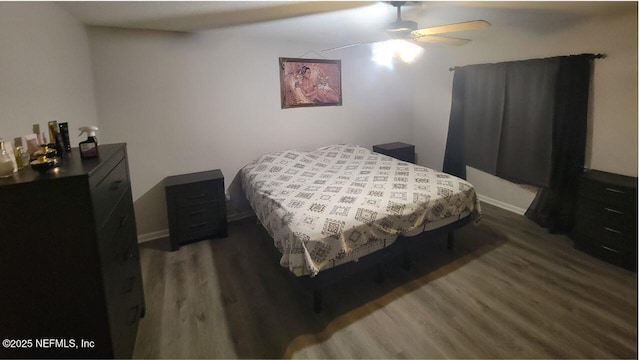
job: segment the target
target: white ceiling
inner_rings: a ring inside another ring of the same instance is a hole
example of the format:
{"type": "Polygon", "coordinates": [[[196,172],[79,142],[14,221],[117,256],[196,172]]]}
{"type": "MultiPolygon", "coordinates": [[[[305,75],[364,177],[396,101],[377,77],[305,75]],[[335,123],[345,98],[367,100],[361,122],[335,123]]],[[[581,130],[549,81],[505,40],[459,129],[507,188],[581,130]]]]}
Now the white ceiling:
{"type": "MultiPolygon", "coordinates": [[[[388,23],[395,21],[396,15],[395,8],[385,2],[359,2],[235,1],[91,1],[82,2],[64,1],[58,3],[86,25],[132,28],[168,31],[203,31],[219,28],[233,28],[234,33],[241,36],[276,38],[281,40],[300,41],[337,46],[350,43],[384,40],[386,36],[383,30],[388,23]],[[303,15],[321,10],[329,12],[319,14],[303,15]]],[[[402,9],[402,19],[417,21],[420,28],[478,19],[484,19],[492,24],[491,31],[505,27],[520,27],[531,32],[551,32],[573,25],[592,16],[626,12],[637,12],[637,1],[614,2],[610,1],[517,1],[513,2],[503,1],[494,2],[476,1],[435,1],[431,2],[409,2],[402,9]]],[[[470,33],[458,33],[450,35],[475,39],[482,36],[482,31],[470,33]]]]}

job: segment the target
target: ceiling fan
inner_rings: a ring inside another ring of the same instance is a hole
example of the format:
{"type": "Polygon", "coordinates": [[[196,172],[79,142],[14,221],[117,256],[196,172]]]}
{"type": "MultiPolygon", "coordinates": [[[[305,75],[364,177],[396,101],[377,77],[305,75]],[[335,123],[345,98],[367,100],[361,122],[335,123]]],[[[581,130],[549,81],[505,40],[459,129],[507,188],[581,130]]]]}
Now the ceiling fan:
{"type": "MultiPolygon", "coordinates": [[[[458,46],[464,45],[472,40],[445,36],[440,36],[439,34],[481,29],[491,26],[486,20],[475,20],[463,22],[418,29],[418,24],[414,21],[401,20],[401,7],[407,2],[403,1],[393,1],[389,3],[397,9],[397,20],[387,26],[386,32],[391,39],[396,39],[407,40],[422,45],[429,43],[435,43],[458,46]]],[[[323,51],[330,51],[379,42],[378,40],[371,42],[367,42],[350,44],[322,50],[323,51]]]]}

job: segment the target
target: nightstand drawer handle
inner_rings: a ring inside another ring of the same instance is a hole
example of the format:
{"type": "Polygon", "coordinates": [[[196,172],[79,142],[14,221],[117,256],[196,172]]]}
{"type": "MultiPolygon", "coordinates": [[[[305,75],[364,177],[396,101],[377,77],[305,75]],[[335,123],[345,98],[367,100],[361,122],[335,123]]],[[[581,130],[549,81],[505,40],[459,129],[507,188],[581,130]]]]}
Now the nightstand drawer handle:
{"type": "Polygon", "coordinates": [[[624,191],[613,188],[611,188],[607,187],[606,190],[611,192],[623,194],[625,193],[624,191]]]}
{"type": "Polygon", "coordinates": [[[194,210],[189,212],[190,216],[196,215],[202,213],[206,212],[208,210],[206,209],[201,209],[199,210],[194,210]]]}
{"type": "Polygon", "coordinates": [[[605,211],[617,214],[625,214],[621,211],[609,208],[605,208],[605,211]]]}
{"type": "Polygon", "coordinates": [[[606,246],[600,246],[604,249],[608,251],[616,253],[620,253],[620,251],[614,249],[606,246]]]}
{"type": "Polygon", "coordinates": [[[207,225],[207,222],[201,222],[199,223],[190,225],[190,228],[194,228],[201,227],[207,225]]]}
{"type": "Polygon", "coordinates": [[[612,229],[608,227],[604,227],[604,229],[610,232],[617,234],[621,234],[622,232],[618,230],[612,229]]]}
{"type": "Polygon", "coordinates": [[[199,193],[201,194],[190,195],[189,194],[188,199],[196,199],[205,197],[207,195],[204,193],[199,193]]]}

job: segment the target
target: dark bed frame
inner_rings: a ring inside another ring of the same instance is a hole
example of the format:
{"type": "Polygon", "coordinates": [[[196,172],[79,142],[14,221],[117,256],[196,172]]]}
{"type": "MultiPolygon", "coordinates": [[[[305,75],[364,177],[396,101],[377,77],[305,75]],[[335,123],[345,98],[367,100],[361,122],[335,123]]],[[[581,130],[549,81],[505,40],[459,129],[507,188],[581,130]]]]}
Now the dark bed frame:
{"type": "MultiPolygon", "coordinates": [[[[447,233],[447,247],[450,251],[453,247],[455,230],[462,227],[471,222],[472,215],[470,214],[465,217],[447,225],[431,230],[423,232],[415,236],[409,237],[399,236],[397,240],[392,244],[380,250],[364,256],[357,261],[354,261],[321,271],[315,277],[305,276],[298,277],[288,270],[283,268],[292,277],[296,279],[313,292],[313,308],[315,313],[320,313],[322,310],[322,290],[329,285],[354,274],[376,267],[376,281],[381,284],[384,280],[383,264],[391,259],[402,255],[403,261],[403,267],[407,270],[411,269],[410,253],[409,249],[415,246],[417,243],[432,240],[441,236],[447,233]]],[[[271,246],[275,255],[279,257],[282,256],[275,246],[271,246]]]]}

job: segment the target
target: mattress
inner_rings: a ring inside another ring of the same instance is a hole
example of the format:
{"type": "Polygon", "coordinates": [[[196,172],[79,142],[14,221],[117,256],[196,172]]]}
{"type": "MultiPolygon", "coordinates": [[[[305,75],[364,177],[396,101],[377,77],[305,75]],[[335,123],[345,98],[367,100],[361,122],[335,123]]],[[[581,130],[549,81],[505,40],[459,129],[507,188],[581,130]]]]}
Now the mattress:
{"type": "Polygon", "coordinates": [[[472,184],[448,174],[372,152],[358,145],[332,145],[308,152],[289,150],[267,153],[241,169],[241,182],[246,196],[261,223],[274,240],[274,244],[282,255],[279,263],[298,276],[315,276],[319,271],[358,259],[363,256],[391,245],[399,235],[410,236],[445,225],[468,215],[479,220],[480,208],[478,199],[472,184]]]}

